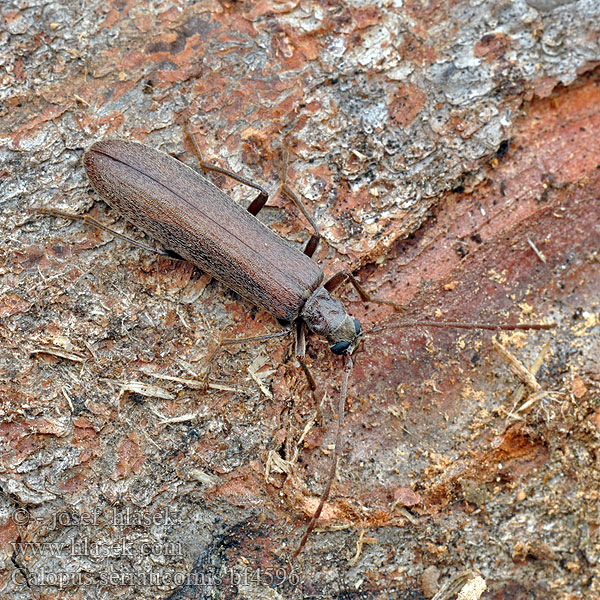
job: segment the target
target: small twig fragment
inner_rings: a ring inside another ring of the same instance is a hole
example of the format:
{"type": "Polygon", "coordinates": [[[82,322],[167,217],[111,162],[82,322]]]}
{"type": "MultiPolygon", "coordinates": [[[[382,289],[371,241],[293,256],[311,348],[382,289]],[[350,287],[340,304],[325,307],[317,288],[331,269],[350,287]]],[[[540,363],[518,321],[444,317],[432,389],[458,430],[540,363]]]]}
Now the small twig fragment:
{"type": "Polygon", "coordinates": [[[124,382],[107,378],[100,378],[100,380],[106,382],[118,385],[120,386],[120,397],[127,392],[133,393],[148,397],[154,397],[169,400],[175,399],[175,395],[157,386],[136,381],[124,382]]]}
{"type": "Polygon", "coordinates": [[[546,257],[545,256],[535,245],[532,240],[528,237],[527,236],[527,241],[530,246],[541,262],[546,263],[547,261],[546,257]]]}
{"type": "Polygon", "coordinates": [[[526,385],[536,392],[542,389],[540,385],[536,380],[535,377],[527,367],[526,367],[506,348],[496,340],[492,340],[493,347],[506,361],[510,366],[514,374],[526,385]]]}
{"type": "Polygon", "coordinates": [[[85,357],[75,353],[66,351],[59,348],[51,347],[46,347],[44,348],[39,348],[35,349],[30,352],[30,356],[37,354],[46,354],[55,356],[66,359],[71,361],[80,363],[85,361],[85,357]]]}

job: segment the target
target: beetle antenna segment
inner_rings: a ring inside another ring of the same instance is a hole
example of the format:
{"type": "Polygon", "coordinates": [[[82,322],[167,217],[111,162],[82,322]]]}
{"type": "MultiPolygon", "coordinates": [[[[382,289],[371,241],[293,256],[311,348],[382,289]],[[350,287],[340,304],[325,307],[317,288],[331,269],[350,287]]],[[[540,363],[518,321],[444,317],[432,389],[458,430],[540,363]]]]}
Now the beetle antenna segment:
{"type": "Polygon", "coordinates": [[[325,504],[329,496],[332,485],[336,474],[338,461],[342,453],[342,431],[349,376],[353,367],[353,362],[350,356],[347,354],[342,380],[341,389],[338,407],[338,422],[335,443],[334,455],[328,480],[326,487],[322,494],[317,508],[308,525],[304,535],[299,545],[291,557],[291,561],[295,560],[304,547],[308,538],[315,527],[325,504]]]}
{"type": "Polygon", "coordinates": [[[531,323],[511,324],[493,324],[469,322],[436,321],[432,320],[403,321],[374,327],[364,333],[371,334],[390,328],[427,326],[428,327],[448,327],[466,329],[482,329],[495,331],[510,330],[547,330],[556,327],[555,322],[540,324],[531,323]]]}

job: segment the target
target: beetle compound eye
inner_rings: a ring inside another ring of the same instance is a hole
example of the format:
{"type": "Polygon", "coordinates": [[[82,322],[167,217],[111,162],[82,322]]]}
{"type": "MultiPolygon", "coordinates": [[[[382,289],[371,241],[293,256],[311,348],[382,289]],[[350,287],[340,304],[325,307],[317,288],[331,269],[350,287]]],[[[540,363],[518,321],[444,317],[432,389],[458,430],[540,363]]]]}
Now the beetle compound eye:
{"type": "Polygon", "coordinates": [[[350,346],[350,342],[346,341],[342,341],[337,343],[330,347],[330,350],[335,354],[343,354],[347,351],[350,346]]]}
{"type": "Polygon", "coordinates": [[[361,325],[358,319],[354,318],[354,322],[355,332],[358,336],[361,332],[361,325]]]}

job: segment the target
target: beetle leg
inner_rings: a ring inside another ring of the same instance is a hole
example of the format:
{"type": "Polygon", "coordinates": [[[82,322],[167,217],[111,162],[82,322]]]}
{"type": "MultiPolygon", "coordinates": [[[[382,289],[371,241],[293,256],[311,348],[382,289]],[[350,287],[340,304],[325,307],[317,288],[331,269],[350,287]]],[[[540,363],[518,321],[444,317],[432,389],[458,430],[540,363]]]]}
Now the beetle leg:
{"type": "Polygon", "coordinates": [[[310,389],[314,392],[317,388],[315,380],[313,376],[305,362],[305,357],[306,341],[304,325],[303,321],[298,321],[295,331],[295,342],[296,358],[305,373],[310,389]]]}
{"type": "Polygon", "coordinates": [[[204,170],[211,171],[227,176],[239,182],[255,189],[260,193],[250,204],[247,209],[250,214],[256,216],[266,203],[268,199],[268,193],[263,187],[231,171],[217,166],[204,161],[194,135],[186,126],[185,131],[191,141],[198,159],[200,167],[204,170]]]}
{"type": "Polygon", "coordinates": [[[243,338],[228,338],[221,340],[221,345],[226,345],[239,344],[249,342],[262,341],[279,337],[282,337],[289,334],[293,331],[290,329],[286,329],[281,331],[263,335],[243,338]]]}
{"type": "Polygon", "coordinates": [[[84,222],[84,224],[92,226],[107,232],[122,240],[130,243],[138,247],[156,254],[177,260],[185,260],[173,251],[154,248],[126,236],[110,228],[93,218],[86,215],[80,215],[59,210],[42,208],[35,211],[39,213],[72,220],[79,220],[84,222]]]}
{"type": "Polygon", "coordinates": [[[309,222],[314,231],[305,248],[303,253],[312,258],[321,237],[317,224],[302,203],[294,191],[288,186],[286,181],[287,175],[287,163],[288,155],[286,151],[285,153],[281,171],[281,184],[278,192],[282,192],[289,197],[309,222]]]}
{"type": "Polygon", "coordinates": [[[397,303],[387,299],[371,296],[354,275],[347,271],[342,270],[337,273],[328,280],[323,286],[330,293],[345,281],[349,280],[352,285],[356,290],[363,302],[370,302],[392,306],[394,310],[401,312],[404,308],[397,303]]]}

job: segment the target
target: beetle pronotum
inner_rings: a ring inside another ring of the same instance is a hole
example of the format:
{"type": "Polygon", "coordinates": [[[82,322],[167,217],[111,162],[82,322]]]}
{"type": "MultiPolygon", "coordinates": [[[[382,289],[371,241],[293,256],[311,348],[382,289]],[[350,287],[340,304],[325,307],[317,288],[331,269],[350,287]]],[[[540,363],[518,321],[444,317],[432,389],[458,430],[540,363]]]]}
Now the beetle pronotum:
{"type": "MultiPolygon", "coordinates": [[[[295,332],[296,354],[313,387],[314,383],[304,363],[305,328],[326,338],[333,353],[346,357],[338,408],[338,421],[334,454],[328,481],[304,535],[292,556],[292,561],[303,548],[320,515],[329,494],[341,452],[341,434],[348,381],[352,366],[351,356],[364,334],[359,321],[346,313],[341,302],[329,293],[347,278],[364,300],[387,304],[399,308],[393,301],[371,297],[350,272],[340,272],[323,284],[324,272],[311,258],[320,238],[318,228],[293,192],[283,182],[282,189],[300,208],[315,230],[303,252],[291,246],[255,217],[268,200],[268,194],[259,186],[225,170],[200,162],[203,168],[223,173],[257,189],[259,194],[246,210],[242,208],[218,188],[191,168],[171,156],[138,143],[120,140],[107,140],[93,144],[84,156],[83,163],[90,181],[97,192],[130,222],[146,232],[172,253],[193,263],[259,307],[274,315],[287,329],[283,333],[295,332]]],[[[501,325],[424,320],[392,323],[390,327],[420,326],[478,328],[494,330],[549,329],[554,324],[529,324],[501,325]]],[[[103,225],[90,218],[55,212],[59,216],[79,218],[105,229],[103,225]]],[[[283,334],[272,334],[252,339],[265,339],[283,334]]],[[[373,333],[386,327],[378,326],[365,333],[373,333]]]]}

